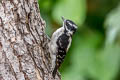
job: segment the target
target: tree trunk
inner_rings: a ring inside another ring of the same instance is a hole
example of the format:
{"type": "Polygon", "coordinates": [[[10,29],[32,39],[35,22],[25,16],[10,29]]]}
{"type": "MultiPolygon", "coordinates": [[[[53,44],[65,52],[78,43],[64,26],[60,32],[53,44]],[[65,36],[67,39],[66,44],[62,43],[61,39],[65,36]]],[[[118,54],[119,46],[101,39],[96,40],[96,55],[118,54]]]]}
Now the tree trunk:
{"type": "Polygon", "coordinates": [[[40,13],[37,1],[35,0],[0,0],[0,80],[60,80],[60,77],[57,75],[55,79],[52,78],[52,75],[50,70],[51,64],[51,59],[49,55],[47,43],[49,42],[49,38],[45,35],[45,21],[40,17],[40,13]]]}

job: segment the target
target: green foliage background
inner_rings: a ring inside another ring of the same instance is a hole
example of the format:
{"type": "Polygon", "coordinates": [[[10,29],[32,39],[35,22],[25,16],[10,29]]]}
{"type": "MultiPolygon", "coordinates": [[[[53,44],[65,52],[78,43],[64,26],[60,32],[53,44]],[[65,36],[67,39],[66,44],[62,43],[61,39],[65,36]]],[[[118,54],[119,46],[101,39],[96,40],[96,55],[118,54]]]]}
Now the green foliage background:
{"type": "Polygon", "coordinates": [[[62,16],[66,17],[65,18],[73,20],[78,26],[79,27],[76,33],[73,37],[73,41],[66,58],[60,69],[62,76],[62,80],[120,80],[120,1],[118,0],[38,0],[39,2],[40,9],[41,15],[46,22],[46,33],[50,36],[52,35],[53,31],[54,31],[62,25],[61,15],[62,16]]]}

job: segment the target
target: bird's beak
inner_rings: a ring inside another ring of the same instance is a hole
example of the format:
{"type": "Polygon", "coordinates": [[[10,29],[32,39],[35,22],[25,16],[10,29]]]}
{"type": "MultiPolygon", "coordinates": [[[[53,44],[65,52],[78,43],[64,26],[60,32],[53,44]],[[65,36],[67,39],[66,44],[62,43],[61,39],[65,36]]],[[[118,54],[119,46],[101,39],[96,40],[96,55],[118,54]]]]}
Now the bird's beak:
{"type": "Polygon", "coordinates": [[[61,17],[63,21],[67,20],[62,16],[63,17],[61,17]]]}
{"type": "Polygon", "coordinates": [[[63,16],[61,17],[63,21],[63,25],[66,30],[65,22],[66,24],[66,20],[63,16]]]}

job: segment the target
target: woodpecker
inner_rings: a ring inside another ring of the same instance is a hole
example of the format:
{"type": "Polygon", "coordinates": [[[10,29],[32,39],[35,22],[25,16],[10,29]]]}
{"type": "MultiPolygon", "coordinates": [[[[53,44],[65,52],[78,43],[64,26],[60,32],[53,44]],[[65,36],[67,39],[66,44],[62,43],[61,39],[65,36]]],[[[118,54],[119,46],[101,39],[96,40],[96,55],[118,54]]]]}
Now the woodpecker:
{"type": "Polygon", "coordinates": [[[51,38],[51,40],[48,45],[49,45],[49,50],[52,60],[52,74],[53,78],[55,78],[57,70],[58,70],[60,66],[63,62],[67,52],[68,52],[68,50],[70,47],[72,41],[72,37],[75,32],[76,32],[77,28],[77,26],[72,20],[66,19],[63,17],[62,18],[63,22],[63,26],[56,30],[53,34],[51,38]]]}

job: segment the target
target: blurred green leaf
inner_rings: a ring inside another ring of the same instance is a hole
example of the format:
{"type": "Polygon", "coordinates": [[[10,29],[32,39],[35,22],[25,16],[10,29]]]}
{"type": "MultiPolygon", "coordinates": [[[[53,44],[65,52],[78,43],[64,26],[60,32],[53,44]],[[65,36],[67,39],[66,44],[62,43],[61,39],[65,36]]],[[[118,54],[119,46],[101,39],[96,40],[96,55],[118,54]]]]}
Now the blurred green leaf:
{"type": "Polygon", "coordinates": [[[52,6],[52,3],[54,3],[50,0],[38,0],[39,6],[41,8],[39,9],[43,11],[40,12],[46,12],[46,13],[50,11],[52,6]]]}
{"type": "Polygon", "coordinates": [[[106,36],[107,37],[106,40],[106,44],[113,44],[118,36],[119,35],[120,37],[119,33],[120,35],[120,3],[119,6],[113,10],[109,13],[106,19],[105,25],[107,29],[106,36]]]}
{"type": "Polygon", "coordinates": [[[61,16],[63,16],[68,19],[70,19],[76,22],[76,23],[81,25],[84,21],[85,20],[86,12],[86,6],[85,8],[86,4],[86,1],[84,0],[59,0],[56,4],[53,10],[53,11],[52,15],[55,21],[59,21],[60,24],[61,22],[61,18],[60,20],[61,16]]]}
{"type": "Polygon", "coordinates": [[[120,46],[114,45],[110,45],[108,46],[102,50],[99,54],[98,56],[97,54],[97,58],[98,62],[95,64],[97,64],[96,69],[97,67],[96,75],[97,73],[96,77],[97,76],[99,80],[114,80],[114,79],[116,76],[119,68],[120,56],[120,46]]]}

